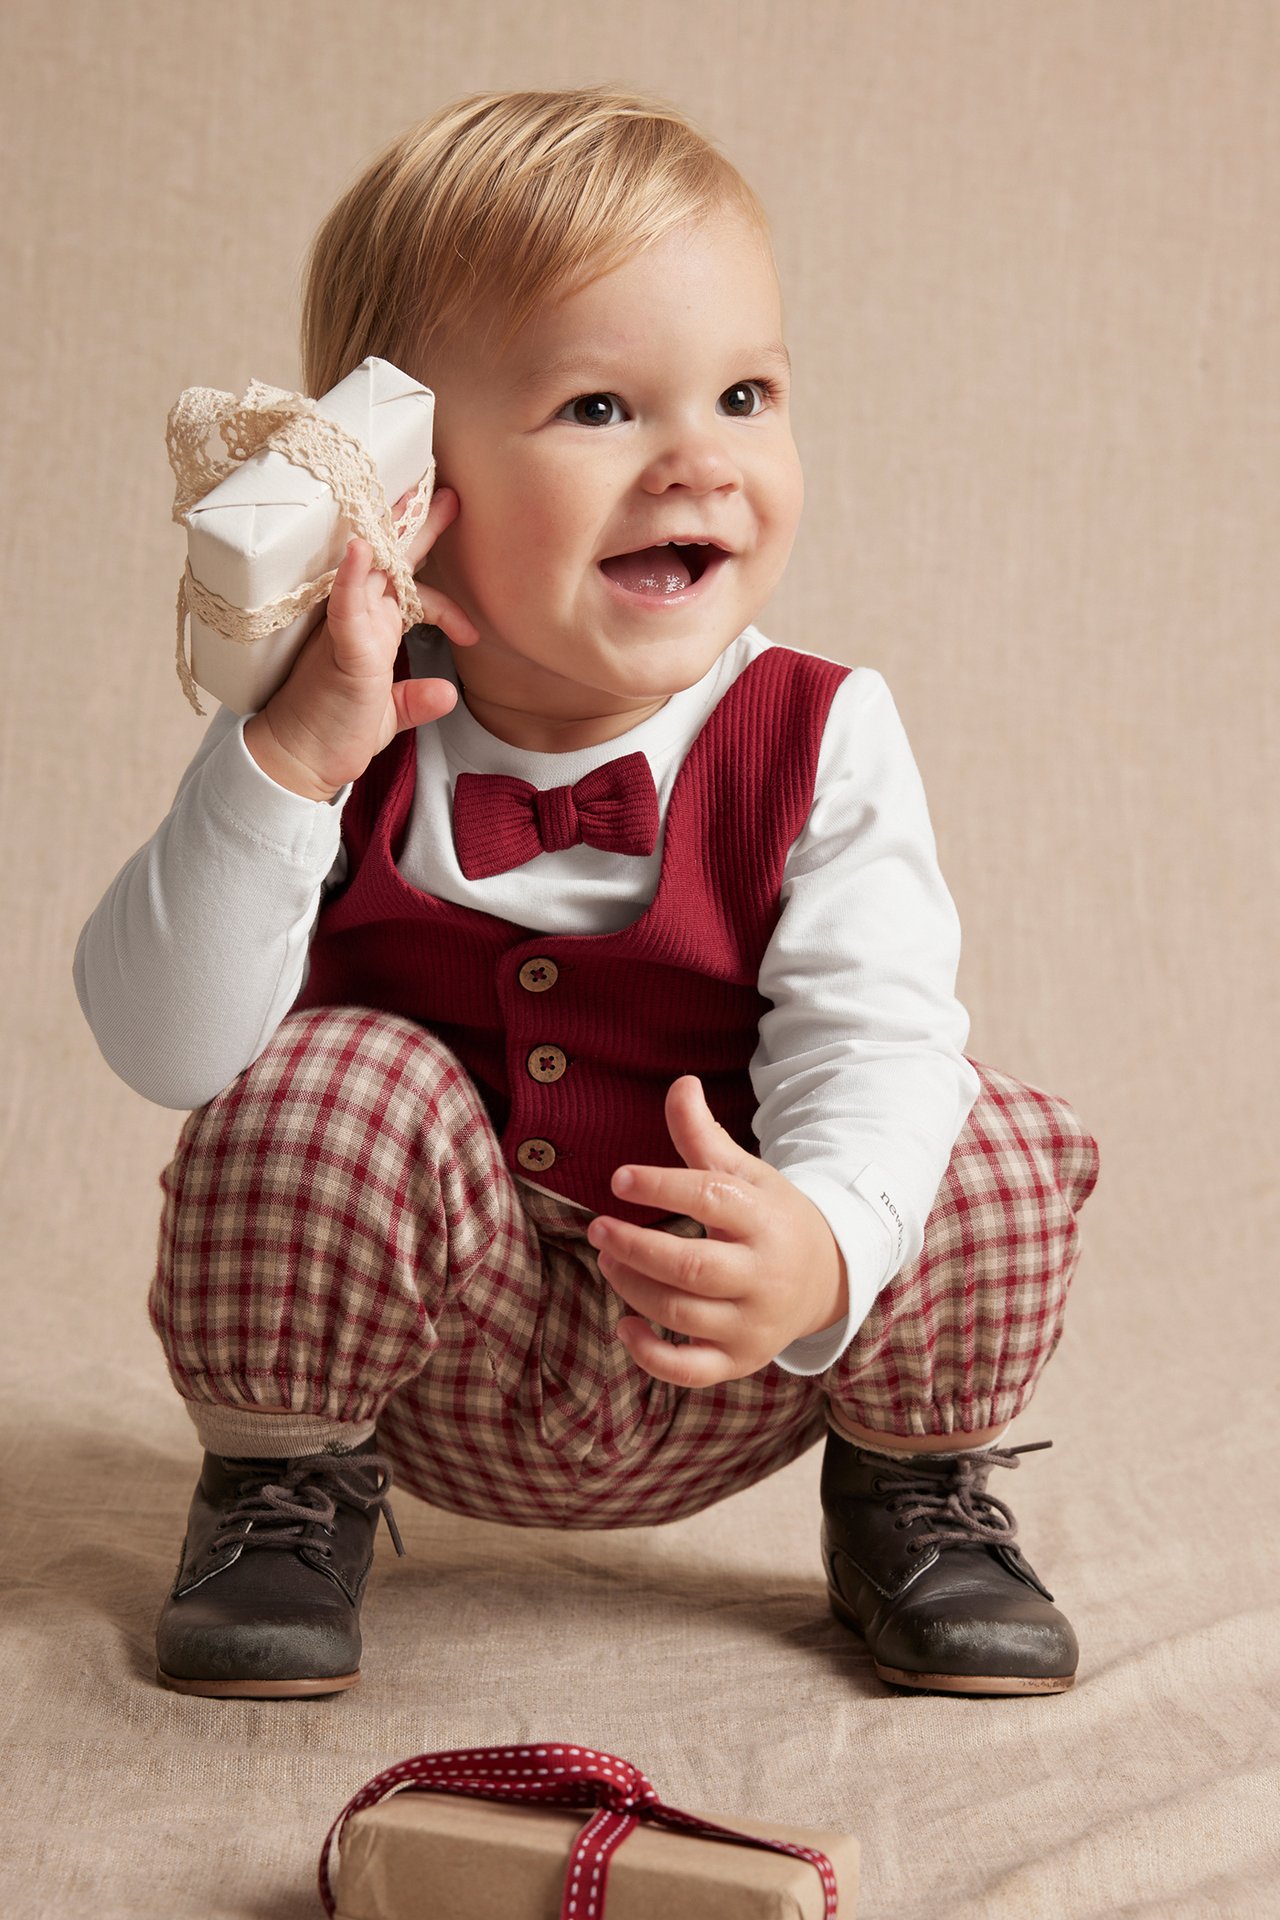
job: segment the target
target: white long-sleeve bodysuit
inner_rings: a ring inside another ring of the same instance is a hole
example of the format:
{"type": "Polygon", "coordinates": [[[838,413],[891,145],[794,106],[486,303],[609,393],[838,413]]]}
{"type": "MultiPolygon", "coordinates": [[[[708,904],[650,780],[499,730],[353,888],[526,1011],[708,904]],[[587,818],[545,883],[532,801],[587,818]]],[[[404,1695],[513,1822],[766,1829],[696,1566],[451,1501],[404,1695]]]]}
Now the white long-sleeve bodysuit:
{"type": "MultiPolygon", "coordinates": [[[[790,1179],[824,1214],[847,1264],[850,1312],[835,1326],[789,1344],[776,1363],[796,1375],[818,1374],[839,1357],[864,1320],[878,1292],[922,1250],[925,1222],[980,1083],[964,1052],[970,1019],[954,993],[961,945],[958,912],[941,874],[922,782],[887,683],[876,669],[857,667],[838,686],[823,735],[811,813],[786,858],[778,921],[757,981],[768,1002],[750,1066],[760,1158],[790,1179]]],[[[81,931],[73,967],[78,1000],[109,1067],[147,1100],[185,1111],[206,1104],[259,1056],[303,987],[322,891],[346,877],[340,818],[350,785],[324,804],[291,793],[260,769],[243,741],[244,719],[220,706],[181,781],[168,815],[117,875],[81,931]]],[[[773,643],[749,625],[702,678],[637,727],[599,746],[560,754],[519,750],[484,730],[460,698],[451,713],[416,730],[416,789],[398,870],[415,888],[548,934],[609,932],[630,924],[652,903],[661,866],[667,805],[682,761],[713,708],[748,663],[773,643]],[[540,788],[572,784],[612,758],[640,750],[652,766],[662,824],[653,853],[644,859],[577,845],[483,880],[466,881],[457,864],[451,825],[452,782],[460,771],[513,774],[540,788]]],[[[406,636],[411,673],[459,682],[446,641],[436,628],[417,627],[406,636]]]]}

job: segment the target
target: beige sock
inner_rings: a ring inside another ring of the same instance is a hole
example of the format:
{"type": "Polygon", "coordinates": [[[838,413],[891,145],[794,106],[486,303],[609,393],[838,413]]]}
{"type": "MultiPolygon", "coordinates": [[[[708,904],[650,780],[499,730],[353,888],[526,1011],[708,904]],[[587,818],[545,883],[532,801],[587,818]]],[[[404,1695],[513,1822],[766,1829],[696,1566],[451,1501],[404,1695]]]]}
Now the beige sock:
{"type": "Polygon", "coordinates": [[[953,1458],[959,1453],[975,1453],[987,1450],[999,1444],[999,1439],[954,1450],[922,1451],[894,1450],[868,1446],[865,1442],[857,1441],[850,1443],[858,1446],[861,1450],[898,1461],[909,1461],[922,1458],[935,1460],[953,1458]]]}
{"type": "Polygon", "coordinates": [[[228,1458],[299,1458],[313,1454],[350,1452],[374,1434],[375,1420],[339,1423],[304,1414],[263,1412],[184,1401],[204,1450],[228,1458]]]}
{"type": "Polygon", "coordinates": [[[912,1460],[920,1457],[937,1459],[954,1457],[955,1452],[975,1452],[988,1450],[1003,1443],[1006,1437],[1003,1433],[992,1440],[975,1446],[969,1445],[952,1450],[923,1451],[873,1446],[845,1431],[832,1408],[827,1407],[828,1425],[844,1439],[866,1452],[897,1460],[912,1460]]]}

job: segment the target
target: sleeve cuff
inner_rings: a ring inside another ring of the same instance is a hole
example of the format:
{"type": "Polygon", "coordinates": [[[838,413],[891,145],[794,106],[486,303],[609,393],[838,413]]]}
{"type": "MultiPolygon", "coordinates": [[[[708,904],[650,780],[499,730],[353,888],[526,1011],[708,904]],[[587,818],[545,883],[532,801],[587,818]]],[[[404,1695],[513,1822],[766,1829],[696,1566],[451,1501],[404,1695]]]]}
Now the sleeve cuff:
{"type": "Polygon", "coordinates": [[[848,1315],[830,1327],[791,1342],[774,1360],[783,1371],[805,1377],[823,1373],[841,1356],[860,1328],[877,1296],[897,1268],[898,1237],[887,1219],[884,1200],[870,1196],[884,1193],[878,1170],[870,1165],[861,1172],[851,1190],[827,1175],[800,1169],[785,1176],[819,1208],[832,1231],[845,1262],[849,1293],[848,1315]]]}
{"type": "Polygon", "coordinates": [[[244,726],[250,715],[244,715],[209,757],[207,765],[213,796],[232,825],[245,837],[253,839],[300,866],[326,873],[333,863],[340,842],[342,809],[354,786],[349,782],[328,802],[312,801],[279,785],[257,763],[244,741],[244,726]]]}

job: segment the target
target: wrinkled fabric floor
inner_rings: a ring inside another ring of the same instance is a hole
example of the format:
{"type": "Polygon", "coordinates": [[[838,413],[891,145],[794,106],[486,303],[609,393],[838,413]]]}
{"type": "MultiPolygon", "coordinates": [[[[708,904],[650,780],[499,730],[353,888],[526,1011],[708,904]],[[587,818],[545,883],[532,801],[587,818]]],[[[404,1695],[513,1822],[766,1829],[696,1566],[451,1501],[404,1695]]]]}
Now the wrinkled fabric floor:
{"type": "Polygon", "coordinates": [[[937,1916],[1262,1914],[1277,1860],[1275,1551],[1264,1518],[1275,1495],[1265,1396],[1220,1386],[1210,1433],[1173,1442],[1121,1390],[1143,1346],[1132,1297],[1118,1314],[1100,1257],[1078,1283],[1074,1319],[1035,1403],[1009,1430],[1007,1442],[1051,1437],[1054,1447],[993,1478],[1018,1518],[1025,1551],[1077,1628],[1083,1657],[1075,1689],[1053,1699],[1000,1701],[900,1694],[880,1684],[861,1645],[827,1614],[817,1550],[819,1447],[770,1480],[704,1514],[663,1529],[591,1534],[506,1529],[398,1501],[409,1558],[398,1562],[383,1540],[365,1604],[365,1677],[348,1695],[307,1703],[206,1702],[158,1690],[152,1674],[151,1629],[175,1560],[198,1456],[135,1301],[84,1254],[28,1302],[5,1396],[3,1612],[10,1913],[299,1920],[316,1913],[311,1874],[327,1822],[367,1777],[408,1754],[450,1746],[564,1738],[630,1757],[671,1803],[852,1830],[863,1844],[861,1915],[927,1920],[937,1916]]]}

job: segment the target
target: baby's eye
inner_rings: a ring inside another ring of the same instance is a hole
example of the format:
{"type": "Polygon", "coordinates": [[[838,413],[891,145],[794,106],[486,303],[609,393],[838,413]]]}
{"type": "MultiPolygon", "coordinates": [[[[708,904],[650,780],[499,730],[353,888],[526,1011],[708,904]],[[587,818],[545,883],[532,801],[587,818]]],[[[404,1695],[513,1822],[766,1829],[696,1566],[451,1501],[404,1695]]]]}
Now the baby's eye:
{"type": "Polygon", "coordinates": [[[606,407],[615,400],[616,396],[601,393],[578,396],[561,409],[560,418],[571,408],[575,410],[573,423],[582,425],[615,424],[607,419],[602,420],[598,414],[588,419],[578,415],[575,409],[602,405],[606,407]]]}
{"type": "MultiPolygon", "coordinates": [[[[608,408],[619,403],[615,395],[601,392],[581,395],[566,404],[557,417],[562,417],[572,409],[572,423],[582,425],[610,425],[617,424],[597,411],[588,417],[586,409],[608,408]]],[[[721,395],[721,399],[731,398],[735,401],[754,388],[762,395],[761,406],[749,412],[743,412],[735,405],[729,409],[732,418],[754,418],[777,393],[775,383],[766,379],[757,379],[734,384],[721,395]]]]}
{"type": "MultiPolygon", "coordinates": [[[[754,387],[764,396],[761,407],[755,411],[762,411],[765,403],[774,396],[776,389],[771,381],[753,380],[734,384],[720,398],[735,397],[746,394],[754,387]]],[[[755,418],[755,413],[738,414],[731,408],[736,417],[755,418]]]]}

